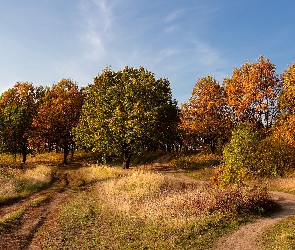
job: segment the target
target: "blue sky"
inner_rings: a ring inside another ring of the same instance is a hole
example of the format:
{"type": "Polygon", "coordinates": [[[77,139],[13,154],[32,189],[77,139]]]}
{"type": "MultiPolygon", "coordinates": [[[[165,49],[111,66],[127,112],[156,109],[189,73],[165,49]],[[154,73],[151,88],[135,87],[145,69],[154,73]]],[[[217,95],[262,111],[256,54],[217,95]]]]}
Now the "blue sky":
{"type": "Polygon", "coordinates": [[[198,78],[211,75],[221,82],[226,77],[230,76],[234,68],[242,65],[248,60],[255,61],[261,54],[277,66],[277,73],[280,73],[295,61],[295,23],[294,19],[295,1],[289,0],[135,0],[0,0],[0,94],[18,82],[28,81],[36,85],[51,85],[63,78],[71,78],[81,86],[85,86],[108,65],[114,70],[122,69],[126,65],[136,67],[142,66],[156,74],[156,78],[165,77],[169,78],[174,98],[180,103],[187,101],[198,78]]]}

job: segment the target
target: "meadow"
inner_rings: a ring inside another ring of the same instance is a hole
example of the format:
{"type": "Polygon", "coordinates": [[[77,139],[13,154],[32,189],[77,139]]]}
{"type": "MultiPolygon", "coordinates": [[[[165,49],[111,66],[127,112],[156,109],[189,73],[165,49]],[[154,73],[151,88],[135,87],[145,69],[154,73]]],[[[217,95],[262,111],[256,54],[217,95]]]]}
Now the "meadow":
{"type": "MultiPolygon", "coordinates": [[[[13,161],[9,155],[1,155],[0,162],[1,169],[0,176],[0,203],[13,205],[25,197],[29,197],[44,190],[50,190],[51,194],[62,191],[71,193],[69,200],[61,205],[49,228],[45,222],[34,234],[34,239],[38,240],[41,249],[204,249],[213,248],[220,237],[235,230],[246,223],[268,215],[278,208],[271,199],[267,189],[280,190],[287,192],[293,192],[295,186],[290,177],[288,186],[283,179],[269,180],[265,179],[260,187],[253,181],[243,186],[233,186],[221,189],[210,185],[210,178],[222,160],[220,156],[195,154],[183,155],[176,155],[170,160],[157,167],[157,171],[153,170],[156,160],[164,153],[154,155],[148,154],[133,159],[130,170],[122,170],[115,161],[108,165],[97,164],[94,156],[79,151],[69,165],[60,164],[61,155],[53,153],[29,157],[27,164],[23,165],[13,161]]],[[[1,227],[16,230],[27,210],[40,204],[46,200],[46,196],[40,195],[24,208],[9,212],[0,218],[0,234],[1,227]]],[[[294,223],[294,217],[282,222],[281,230],[288,229],[290,224],[294,223]]],[[[289,237],[285,237],[286,244],[295,244],[294,233],[288,232],[289,237]]],[[[274,237],[271,230],[264,237],[265,242],[270,243],[274,237]]]]}

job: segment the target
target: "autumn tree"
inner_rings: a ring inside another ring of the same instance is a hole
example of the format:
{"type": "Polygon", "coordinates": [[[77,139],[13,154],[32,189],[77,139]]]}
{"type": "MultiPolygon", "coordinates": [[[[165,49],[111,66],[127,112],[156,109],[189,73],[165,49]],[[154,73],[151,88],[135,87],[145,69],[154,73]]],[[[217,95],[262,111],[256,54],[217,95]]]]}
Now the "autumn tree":
{"type": "Polygon", "coordinates": [[[284,71],[282,75],[282,92],[279,97],[279,107],[283,114],[290,115],[295,115],[295,63],[292,63],[287,70],[284,71]]]}
{"type": "Polygon", "coordinates": [[[78,123],[84,98],[84,96],[77,84],[70,79],[62,79],[57,84],[53,84],[51,88],[50,87],[46,88],[45,93],[41,101],[41,105],[37,117],[34,121],[34,126],[39,135],[39,145],[47,146],[51,147],[52,143],[57,148],[63,149],[64,155],[63,163],[67,164],[67,157],[71,147],[73,150],[74,144],[72,130],[78,123]]]}
{"type": "Polygon", "coordinates": [[[83,106],[81,119],[76,129],[74,130],[77,143],[82,146],[105,155],[110,154],[123,156],[123,168],[129,168],[130,159],[132,154],[136,154],[148,149],[157,147],[172,143],[174,139],[178,119],[178,110],[176,102],[172,98],[169,82],[167,79],[160,79],[156,80],[154,74],[141,67],[139,69],[126,67],[124,69],[115,72],[108,68],[104,69],[101,74],[94,78],[94,84],[90,86],[89,95],[83,106]]]}
{"type": "Polygon", "coordinates": [[[212,153],[214,153],[219,142],[222,145],[227,140],[230,135],[231,123],[228,115],[226,101],[224,95],[224,90],[214,78],[210,76],[207,76],[199,79],[193,89],[192,94],[188,102],[183,104],[181,108],[181,126],[186,132],[186,138],[185,136],[186,145],[196,147],[205,146],[210,148],[212,153]]]}
{"type": "Polygon", "coordinates": [[[272,131],[271,135],[262,142],[261,147],[263,151],[262,154],[264,157],[263,161],[263,165],[268,167],[268,171],[274,175],[282,175],[287,172],[294,168],[295,162],[295,129],[294,131],[295,124],[295,65],[293,62],[286,71],[284,71],[281,76],[282,84],[282,91],[278,98],[278,102],[280,110],[280,114],[277,119],[272,131]]]}
{"type": "Polygon", "coordinates": [[[34,87],[32,83],[25,82],[23,83],[17,82],[14,87],[6,91],[1,95],[0,102],[0,133],[1,147],[2,151],[6,151],[11,152],[15,157],[18,152],[22,154],[23,158],[23,163],[25,163],[29,147],[30,147],[30,140],[32,140],[34,136],[34,130],[33,132],[32,122],[37,113],[39,104],[39,100],[43,93],[43,87],[34,87]]]}
{"type": "Polygon", "coordinates": [[[258,60],[253,63],[247,62],[239,68],[234,69],[231,77],[224,79],[225,89],[228,103],[232,111],[235,124],[236,123],[243,123],[245,122],[253,124],[256,128],[263,128],[267,130],[273,125],[278,112],[277,99],[281,89],[281,84],[275,70],[276,69],[275,65],[271,63],[269,59],[266,59],[261,55],[258,60]]]}

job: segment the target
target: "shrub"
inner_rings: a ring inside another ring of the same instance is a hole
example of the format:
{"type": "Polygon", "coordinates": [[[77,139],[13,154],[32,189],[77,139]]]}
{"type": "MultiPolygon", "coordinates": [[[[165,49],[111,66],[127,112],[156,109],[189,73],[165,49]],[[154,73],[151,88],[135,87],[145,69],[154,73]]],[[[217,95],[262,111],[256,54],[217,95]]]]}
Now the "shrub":
{"type": "Polygon", "coordinates": [[[295,162],[295,147],[286,140],[281,136],[276,136],[272,135],[264,139],[260,144],[260,158],[258,164],[258,173],[260,176],[267,177],[285,176],[294,170],[295,162]]]}
{"type": "Polygon", "coordinates": [[[259,147],[259,142],[258,135],[250,126],[246,124],[242,124],[235,129],[232,133],[232,137],[229,143],[225,147],[223,151],[224,163],[223,167],[218,169],[217,173],[213,179],[215,183],[221,186],[226,186],[230,184],[235,184],[242,183],[249,175],[254,174],[257,169],[257,154],[259,147]]]}

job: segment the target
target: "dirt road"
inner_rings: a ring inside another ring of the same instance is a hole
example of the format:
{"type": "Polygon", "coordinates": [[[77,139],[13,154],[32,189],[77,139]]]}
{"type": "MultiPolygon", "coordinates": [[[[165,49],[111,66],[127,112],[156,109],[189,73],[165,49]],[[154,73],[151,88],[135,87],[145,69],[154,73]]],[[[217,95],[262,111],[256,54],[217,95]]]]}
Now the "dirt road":
{"type": "Polygon", "coordinates": [[[55,217],[58,213],[60,206],[68,200],[70,196],[70,193],[64,190],[61,190],[53,192],[41,192],[32,196],[32,197],[26,199],[18,202],[13,205],[9,206],[2,207],[0,210],[1,217],[5,216],[6,214],[21,210],[22,209],[26,209],[25,213],[20,219],[15,221],[12,225],[0,232],[0,249],[12,250],[15,249],[40,249],[38,246],[38,242],[33,241],[35,234],[44,224],[49,224],[55,217]],[[30,206],[31,202],[41,197],[47,197],[45,201],[40,204],[36,206],[30,206]]]}
{"type": "Polygon", "coordinates": [[[282,211],[274,214],[270,217],[265,218],[258,220],[254,222],[241,227],[239,230],[232,234],[221,238],[217,245],[216,250],[226,250],[230,249],[237,250],[258,250],[265,249],[260,241],[260,237],[261,237],[263,233],[268,227],[277,223],[282,219],[295,214],[295,195],[279,192],[271,192],[272,196],[275,202],[276,202],[282,206],[282,211]]]}

